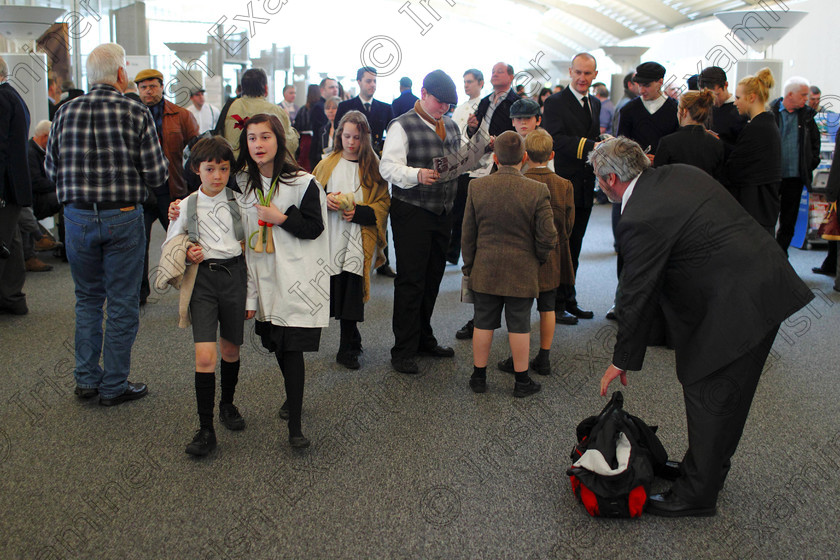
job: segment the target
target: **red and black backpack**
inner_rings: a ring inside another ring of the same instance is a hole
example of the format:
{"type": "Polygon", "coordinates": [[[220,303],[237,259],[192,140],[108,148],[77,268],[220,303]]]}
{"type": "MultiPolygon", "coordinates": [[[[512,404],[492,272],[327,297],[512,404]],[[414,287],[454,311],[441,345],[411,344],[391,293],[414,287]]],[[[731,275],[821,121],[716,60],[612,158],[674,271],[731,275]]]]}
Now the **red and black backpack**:
{"type": "Polygon", "coordinates": [[[650,427],[643,421],[623,410],[623,394],[617,390],[599,415],[590,417],[581,422],[577,428],[577,442],[571,454],[572,466],[567,471],[574,494],[584,506],[590,515],[604,517],[639,517],[645,507],[654,473],[664,466],[667,460],[667,453],[655,433],[656,426],[650,427]]]}

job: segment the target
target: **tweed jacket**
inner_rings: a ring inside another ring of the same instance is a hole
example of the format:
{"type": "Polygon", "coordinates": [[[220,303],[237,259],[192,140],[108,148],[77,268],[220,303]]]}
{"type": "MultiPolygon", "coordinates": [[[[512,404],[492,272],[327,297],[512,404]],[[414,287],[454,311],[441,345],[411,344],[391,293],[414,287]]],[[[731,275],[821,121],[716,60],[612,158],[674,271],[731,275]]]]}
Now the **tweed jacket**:
{"type": "Polygon", "coordinates": [[[554,220],[554,226],[558,233],[558,243],[541,266],[539,272],[539,286],[540,292],[552,290],[561,285],[574,285],[575,277],[569,242],[569,237],[573,228],[575,207],[573,185],[570,181],[561,177],[546,167],[530,168],[523,176],[547,184],[551,198],[550,202],[554,220]]]}
{"type": "Polygon", "coordinates": [[[470,289],[480,293],[514,297],[537,297],[539,293],[539,268],[559,241],[551,209],[549,189],[545,184],[524,177],[514,167],[502,166],[496,173],[470,182],[462,230],[463,274],[470,277],[470,289]]]}

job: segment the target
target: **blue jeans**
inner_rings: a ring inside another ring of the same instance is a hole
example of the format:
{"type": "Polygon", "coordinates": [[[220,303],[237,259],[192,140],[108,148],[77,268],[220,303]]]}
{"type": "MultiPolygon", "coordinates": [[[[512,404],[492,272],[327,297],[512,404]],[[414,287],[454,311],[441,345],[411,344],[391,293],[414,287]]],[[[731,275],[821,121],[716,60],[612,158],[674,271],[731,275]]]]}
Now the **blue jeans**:
{"type": "Polygon", "coordinates": [[[112,210],[82,210],[69,205],[64,208],[66,251],[75,285],[76,305],[75,354],[76,358],[75,375],[77,386],[83,388],[98,388],[101,398],[112,398],[125,392],[130,368],[131,349],[138,330],[139,320],[139,293],[145,250],[145,239],[142,207],[138,204],[132,211],[112,210]],[[107,313],[103,348],[103,306],[107,299],[107,313]],[[101,353],[104,369],[99,366],[101,353]]]}

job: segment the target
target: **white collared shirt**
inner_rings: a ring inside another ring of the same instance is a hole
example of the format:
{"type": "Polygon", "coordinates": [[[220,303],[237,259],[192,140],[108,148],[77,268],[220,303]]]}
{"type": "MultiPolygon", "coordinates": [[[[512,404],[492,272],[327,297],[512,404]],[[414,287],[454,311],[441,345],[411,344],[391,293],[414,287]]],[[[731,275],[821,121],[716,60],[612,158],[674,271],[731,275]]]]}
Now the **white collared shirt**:
{"type": "Polygon", "coordinates": [[[633,192],[635,186],[638,180],[641,175],[641,173],[635,177],[630,183],[622,196],[621,207],[621,213],[623,214],[624,209],[627,203],[633,192]]]}
{"type": "MultiPolygon", "coordinates": [[[[408,137],[400,123],[397,121],[390,124],[384,143],[380,165],[380,174],[387,182],[402,188],[410,188],[418,185],[418,173],[420,169],[407,166],[407,155],[409,144],[408,137]]],[[[436,130],[435,125],[422,118],[421,119],[431,130],[436,130]]]]}
{"type": "Polygon", "coordinates": [[[660,94],[660,95],[656,100],[649,101],[642,99],[643,104],[648,111],[651,115],[657,112],[666,102],[667,98],[664,94],[660,94]]]}

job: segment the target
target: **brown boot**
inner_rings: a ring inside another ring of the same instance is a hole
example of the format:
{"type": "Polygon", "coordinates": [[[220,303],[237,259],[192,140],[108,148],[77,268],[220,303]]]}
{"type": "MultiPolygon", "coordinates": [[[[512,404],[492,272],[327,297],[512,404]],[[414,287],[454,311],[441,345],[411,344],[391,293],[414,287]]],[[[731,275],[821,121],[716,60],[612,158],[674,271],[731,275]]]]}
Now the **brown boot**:
{"type": "Polygon", "coordinates": [[[31,272],[43,272],[50,271],[54,268],[52,266],[47,264],[40,260],[36,257],[32,257],[25,261],[25,265],[26,271],[31,272]]]}
{"type": "Polygon", "coordinates": [[[58,247],[59,245],[56,241],[52,239],[48,236],[44,236],[34,244],[34,251],[45,251],[52,250],[58,247]]]}

